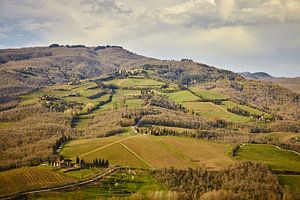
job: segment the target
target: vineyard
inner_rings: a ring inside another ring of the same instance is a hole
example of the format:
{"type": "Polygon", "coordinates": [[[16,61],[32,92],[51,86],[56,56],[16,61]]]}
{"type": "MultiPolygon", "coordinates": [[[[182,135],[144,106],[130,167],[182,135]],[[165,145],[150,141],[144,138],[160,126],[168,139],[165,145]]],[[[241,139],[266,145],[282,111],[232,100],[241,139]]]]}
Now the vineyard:
{"type": "Polygon", "coordinates": [[[149,165],[146,163],[139,157],[127,147],[118,142],[116,142],[109,145],[108,145],[103,148],[98,149],[97,151],[93,151],[92,153],[87,153],[86,155],[79,157],[85,160],[85,162],[92,162],[92,160],[98,158],[105,159],[109,160],[110,164],[115,164],[124,166],[128,166],[145,168],[149,168],[149,165]]]}
{"type": "Polygon", "coordinates": [[[0,172],[0,195],[7,195],[14,194],[25,191],[37,189],[66,184],[74,181],[74,179],[52,171],[48,170],[29,167],[25,167],[2,172],[0,172]]]}
{"type": "Polygon", "coordinates": [[[85,139],[73,141],[66,145],[62,152],[62,155],[67,158],[75,159],[76,154],[87,162],[92,162],[93,159],[100,158],[108,159],[111,164],[126,166],[142,167],[147,168],[150,166],[153,168],[174,167],[178,168],[199,167],[205,167],[213,169],[221,169],[235,162],[226,154],[232,147],[232,145],[223,144],[211,142],[190,138],[167,136],[161,136],[159,137],[144,135],[126,137],[116,136],[107,138],[95,139],[85,139]]]}

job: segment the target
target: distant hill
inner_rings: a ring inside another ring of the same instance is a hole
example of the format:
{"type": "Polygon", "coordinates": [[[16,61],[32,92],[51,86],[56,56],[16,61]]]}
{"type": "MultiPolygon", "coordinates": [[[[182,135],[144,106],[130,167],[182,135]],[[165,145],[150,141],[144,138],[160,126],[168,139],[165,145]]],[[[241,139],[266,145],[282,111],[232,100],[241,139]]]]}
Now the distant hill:
{"type": "Polygon", "coordinates": [[[248,79],[257,80],[268,78],[273,78],[272,76],[264,72],[257,72],[253,73],[249,72],[243,72],[239,74],[242,75],[244,77],[248,79]]]}
{"type": "Polygon", "coordinates": [[[257,72],[253,73],[247,72],[238,73],[244,77],[244,78],[252,80],[261,80],[270,82],[275,83],[283,87],[287,88],[296,93],[299,93],[300,95],[300,77],[289,78],[281,77],[274,77],[264,72],[257,72]]]}
{"type": "Polygon", "coordinates": [[[241,75],[229,71],[218,69],[207,65],[194,62],[178,61],[170,61],[148,58],[131,52],[118,46],[109,46],[111,45],[92,47],[87,47],[82,45],[65,46],[54,44],[47,47],[38,47],[14,49],[6,49],[0,50],[0,102],[6,102],[15,99],[18,95],[26,93],[45,86],[57,83],[63,83],[75,80],[89,78],[116,72],[119,70],[123,70],[136,68],[140,68],[154,71],[156,76],[173,81],[178,81],[183,84],[191,84],[191,82],[202,82],[221,79],[228,79],[233,80],[241,75]]]}

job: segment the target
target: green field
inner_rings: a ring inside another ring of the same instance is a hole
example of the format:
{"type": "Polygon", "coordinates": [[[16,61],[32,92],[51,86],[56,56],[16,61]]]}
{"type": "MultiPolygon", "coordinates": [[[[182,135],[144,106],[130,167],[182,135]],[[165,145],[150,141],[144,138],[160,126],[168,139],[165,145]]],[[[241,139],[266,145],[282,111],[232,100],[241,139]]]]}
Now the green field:
{"type": "Polygon", "coordinates": [[[179,91],[171,93],[168,93],[167,96],[173,100],[179,103],[182,103],[191,101],[195,101],[199,100],[199,97],[196,96],[190,92],[186,90],[182,91],[179,91]]]}
{"type": "Polygon", "coordinates": [[[72,141],[67,143],[62,150],[61,153],[65,158],[74,159],[77,157],[75,156],[81,156],[81,155],[94,150],[110,144],[117,141],[121,140],[125,138],[125,136],[119,135],[116,136],[101,138],[81,139],[73,140],[72,141]]]}
{"type": "MultiPolygon", "coordinates": [[[[114,95],[113,96],[112,102],[109,103],[103,106],[98,110],[99,112],[116,109],[120,108],[124,108],[126,104],[125,104],[128,99],[130,104],[130,99],[134,96],[139,95],[142,93],[138,90],[123,90],[117,89],[119,90],[116,90],[114,95]]],[[[134,102],[137,103],[142,103],[141,101],[139,102],[134,102]]]]}
{"type": "Polygon", "coordinates": [[[83,139],[71,141],[63,149],[61,153],[65,157],[74,159],[77,155],[86,160],[89,161],[96,158],[103,158],[108,159],[111,163],[125,166],[146,167],[158,168],[167,167],[185,168],[190,167],[206,167],[212,169],[221,169],[235,162],[226,154],[232,147],[232,145],[210,142],[202,140],[191,138],[168,136],[160,136],[160,137],[144,135],[140,135],[136,136],[131,136],[127,137],[123,136],[116,136],[98,139],[83,139]]]}
{"type": "Polygon", "coordinates": [[[150,79],[138,78],[127,78],[123,79],[115,79],[111,81],[105,83],[112,84],[122,87],[138,87],[155,86],[161,86],[165,84],[162,82],[150,79]]]}
{"type": "Polygon", "coordinates": [[[280,184],[281,184],[286,187],[292,192],[296,194],[295,195],[299,197],[300,195],[300,175],[278,175],[278,177],[280,184]]]}
{"type": "Polygon", "coordinates": [[[250,106],[241,105],[231,101],[223,101],[221,106],[226,109],[231,109],[235,107],[238,107],[244,110],[249,112],[250,114],[260,116],[264,116],[266,118],[272,118],[272,116],[270,114],[262,112],[262,111],[249,107],[250,106]]]}
{"type": "Polygon", "coordinates": [[[183,104],[187,109],[192,110],[200,116],[204,118],[207,118],[213,120],[218,119],[222,119],[231,122],[244,122],[242,123],[248,122],[252,119],[251,118],[234,114],[229,112],[225,109],[220,106],[214,104],[210,102],[189,102],[183,104]]]}
{"type": "Polygon", "coordinates": [[[166,196],[166,189],[154,179],[150,177],[147,171],[133,170],[127,170],[123,169],[125,170],[120,170],[114,173],[102,180],[91,185],[86,186],[75,190],[70,190],[62,192],[55,192],[45,193],[37,195],[31,195],[28,199],[51,199],[62,200],[85,199],[102,199],[111,198],[116,199],[132,197],[137,195],[141,198],[145,199],[150,193],[154,193],[156,191],[160,191],[165,193],[166,196]]]}
{"type": "Polygon", "coordinates": [[[250,160],[252,161],[261,162],[269,166],[271,169],[281,171],[300,171],[300,155],[297,154],[291,151],[280,149],[276,147],[271,145],[257,144],[248,144],[241,146],[240,150],[237,153],[236,159],[239,160],[250,160]]]}
{"type": "Polygon", "coordinates": [[[125,101],[126,106],[129,107],[140,107],[145,105],[145,101],[141,99],[129,99],[125,101]]]}
{"type": "Polygon", "coordinates": [[[115,142],[117,143],[112,143],[102,148],[100,148],[95,151],[89,152],[80,156],[83,160],[84,158],[85,162],[89,162],[91,163],[93,159],[99,158],[109,160],[110,164],[116,165],[127,166],[135,167],[148,168],[149,166],[143,159],[139,157],[133,152],[125,146],[124,146],[119,142],[115,142]]]}
{"type": "Polygon", "coordinates": [[[33,167],[24,167],[22,168],[14,169],[6,171],[0,172],[0,197],[17,193],[25,191],[43,188],[60,185],[76,181],[72,178],[46,169],[41,169],[33,167]]]}
{"type": "Polygon", "coordinates": [[[194,87],[190,87],[189,89],[193,92],[199,96],[204,99],[211,100],[223,100],[228,98],[224,95],[214,91],[202,89],[201,87],[196,86],[194,87]]]}

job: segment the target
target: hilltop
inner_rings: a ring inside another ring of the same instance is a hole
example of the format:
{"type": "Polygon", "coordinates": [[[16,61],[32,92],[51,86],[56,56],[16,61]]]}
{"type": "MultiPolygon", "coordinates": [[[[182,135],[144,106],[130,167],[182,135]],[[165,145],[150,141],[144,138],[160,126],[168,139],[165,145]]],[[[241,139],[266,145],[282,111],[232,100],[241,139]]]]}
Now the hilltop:
{"type": "Polygon", "coordinates": [[[275,77],[268,74],[264,72],[257,72],[253,73],[247,72],[238,73],[244,77],[244,78],[254,80],[261,80],[274,83],[286,88],[287,88],[294,92],[299,94],[300,92],[300,77],[287,78],[285,77],[275,77]]]}

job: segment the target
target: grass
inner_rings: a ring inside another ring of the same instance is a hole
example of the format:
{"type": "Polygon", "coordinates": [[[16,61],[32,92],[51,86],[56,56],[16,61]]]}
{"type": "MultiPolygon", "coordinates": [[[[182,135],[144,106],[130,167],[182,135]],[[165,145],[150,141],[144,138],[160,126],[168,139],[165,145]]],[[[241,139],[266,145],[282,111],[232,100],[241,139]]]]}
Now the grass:
{"type": "Polygon", "coordinates": [[[138,167],[145,168],[149,168],[149,165],[146,163],[132,151],[118,142],[116,142],[102,148],[97,149],[96,151],[91,152],[79,157],[85,160],[85,162],[92,162],[93,159],[99,158],[109,160],[110,164],[125,166],[138,167]]]}
{"type": "Polygon", "coordinates": [[[0,197],[30,190],[45,188],[52,186],[61,185],[67,183],[73,182],[75,179],[72,178],[50,170],[44,169],[40,169],[32,167],[24,167],[22,168],[14,169],[6,171],[0,172],[0,197]]]}
{"type": "Polygon", "coordinates": [[[0,122],[0,128],[4,128],[9,127],[13,125],[14,125],[15,122],[0,122]]]}
{"type": "Polygon", "coordinates": [[[199,96],[204,99],[211,100],[221,100],[226,99],[228,98],[224,95],[214,91],[202,89],[202,88],[195,86],[196,87],[191,87],[189,88],[191,91],[195,93],[199,96]]]}
{"type": "Polygon", "coordinates": [[[26,101],[21,101],[19,104],[23,106],[24,105],[29,105],[34,104],[38,102],[39,102],[40,98],[31,98],[33,99],[24,100],[26,101]]]}
{"type": "Polygon", "coordinates": [[[223,108],[228,109],[226,108],[231,109],[235,107],[238,107],[246,111],[247,111],[253,115],[263,116],[267,118],[272,118],[272,115],[271,115],[267,113],[265,113],[259,110],[252,108],[248,106],[242,105],[240,105],[234,102],[230,101],[222,101],[223,105],[221,105],[223,108]]]}
{"type": "Polygon", "coordinates": [[[118,171],[105,178],[105,179],[88,186],[62,192],[53,192],[36,195],[32,195],[29,199],[54,199],[58,200],[89,199],[102,199],[113,198],[117,199],[122,198],[127,198],[131,196],[136,193],[140,193],[144,200],[148,193],[152,191],[165,191],[166,189],[154,179],[149,176],[148,171],[132,170],[127,170],[123,169],[125,170],[118,171]]]}
{"type": "Polygon", "coordinates": [[[142,99],[130,99],[126,100],[125,104],[129,107],[140,107],[145,105],[145,101],[142,99]]]}
{"type": "Polygon", "coordinates": [[[65,175],[73,178],[76,179],[80,180],[81,179],[85,179],[95,176],[95,174],[99,174],[105,171],[105,169],[101,168],[94,168],[84,169],[85,168],[81,169],[70,171],[64,173],[65,175]]]}
{"type": "Polygon", "coordinates": [[[199,97],[196,96],[190,92],[186,90],[182,91],[179,91],[171,93],[168,93],[167,96],[173,100],[179,103],[183,103],[192,101],[196,101],[199,100],[199,97]]]}
{"type": "MultiPolygon", "coordinates": [[[[112,102],[109,103],[101,107],[98,111],[100,112],[114,109],[123,108],[125,106],[125,102],[129,100],[125,98],[131,98],[131,97],[136,95],[140,95],[142,93],[138,90],[122,90],[118,89],[120,90],[116,90],[115,94],[113,96],[112,102]]],[[[139,102],[140,104],[141,102],[141,101],[139,102]]],[[[134,102],[137,103],[139,103],[138,102],[134,102]]],[[[130,103],[130,100],[129,101],[130,103]]]]}
{"type": "Polygon", "coordinates": [[[289,141],[290,139],[295,138],[300,138],[300,134],[298,133],[282,132],[274,132],[272,133],[262,133],[256,134],[257,137],[268,138],[270,138],[282,143],[290,142],[289,141]]]}
{"type": "Polygon", "coordinates": [[[257,144],[247,144],[243,146],[242,146],[238,152],[237,153],[236,159],[239,160],[253,160],[251,161],[261,162],[269,166],[272,170],[285,171],[300,171],[300,155],[297,154],[293,152],[286,150],[277,148],[277,147],[271,145],[257,144]]]}
{"type": "Polygon", "coordinates": [[[155,140],[163,144],[167,147],[171,149],[175,150],[175,153],[179,153],[179,155],[184,155],[183,159],[188,159],[199,166],[208,168],[209,169],[219,169],[227,167],[229,165],[235,162],[228,156],[226,154],[232,147],[232,145],[212,142],[192,138],[182,137],[173,137],[163,136],[161,137],[154,137],[155,140]]]}
{"type": "Polygon", "coordinates": [[[284,186],[290,190],[291,192],[295,193],[296,196],[300,196],[300,175],[278,175],[278,177],[280,184],[284,186]]]}
{"type": "Polygon", "coordinates": [[[95,149],[100,148],[106,145],[110,144],[119,140],[124,139],[124,136],[120,135],[116,136],[111,136],[113,137],[100,138],[85,139],[71,140],[73,141],[67,143],[62,150],[61,153],[65,158],[74,159],[77,157],[75,156],[79,156],[95,149]]]}
{"type": "Polygon", "coordinates": [[[190,102],[182,104],[187,108],[187,109],[192,110],[204,118],[207,118],[212,120],[217,119],[223,119],[230,122],[241,122],[243,123],[248,122],[252,119],[251,118],[234,114],[229,112],[225,109],[220,106],[214,104],[210,102],[190,102]]]}
{"type": "Polygon", "coordinates": [[[137,167],[150,167],[144,164],[146,163],[154,168],[173,167],[179,168],[196,167],[206,167],[210,169],[218,169],[223,168],[234,162],[226,153],[232,148],[232,145],[210,142],[193,138],[178,137],[170,136],[162,136],[158,137],[145,135],[128,136],[116,136],[98,139],[81,139],[72,141],[64,147],[61,153],[64,157],[74,159],[77,155],[88,161],[97,158],[104,158],[109,160],[113,164],[134,166],[137,167]]]}
{"type": "Polygon", "coordinates": [[[123,87],[137,87],[154,86],[160,86],[165,84],[162,82],[150,79],[136,78],[126,78],[124,79],[115,79],[106,83],[111,84],[112,84],[123,87]]]}

